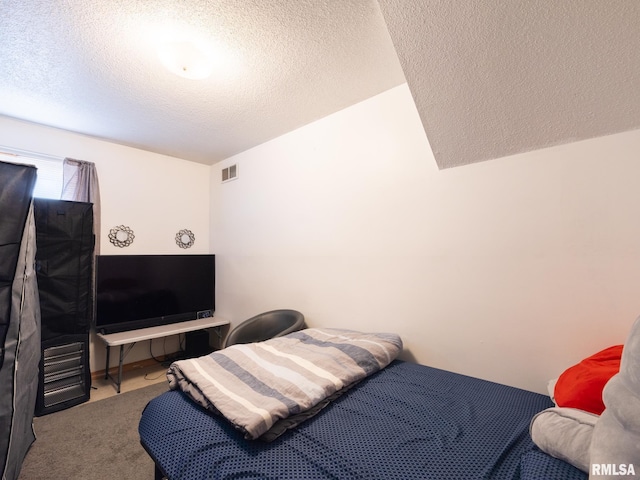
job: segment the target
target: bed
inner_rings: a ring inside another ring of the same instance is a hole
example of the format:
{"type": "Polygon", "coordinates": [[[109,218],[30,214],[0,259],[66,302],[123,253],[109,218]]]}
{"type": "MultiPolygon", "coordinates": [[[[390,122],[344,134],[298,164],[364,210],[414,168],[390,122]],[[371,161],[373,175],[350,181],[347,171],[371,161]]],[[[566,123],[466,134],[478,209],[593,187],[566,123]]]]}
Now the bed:
{"type": "Polygon", "coordinates": [[[156,464],[156,478],[175,480],[254,479],[513,479],[536,480],[541,478],[575,480],[587,479],[587,475],[578,469],[539,450],[531,440],[528,429],[533,416],[553,405],[549,397],[496,383],[395,359],[386,366],[360,380],[309,418],[270,441],[246,439],[247,434],[224,418],[206,409],[181,389],[171,390],[150,401],[142,414],[139,426],[141,444],[156,464]]]}

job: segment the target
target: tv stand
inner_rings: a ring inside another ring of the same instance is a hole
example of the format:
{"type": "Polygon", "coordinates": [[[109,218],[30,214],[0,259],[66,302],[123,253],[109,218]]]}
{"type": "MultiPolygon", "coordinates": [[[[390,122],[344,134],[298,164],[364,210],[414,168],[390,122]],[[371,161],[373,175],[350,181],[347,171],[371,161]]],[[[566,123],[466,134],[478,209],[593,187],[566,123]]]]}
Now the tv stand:
{"type": "Polygon", "coordinates": [[[105,344],[106,348],[106,356],[105,379],[111,379],[116,387],[117,393],[120,393],[124,357],[128,354],[135,344],[140,341],[165,337],[207,328],[217,328],[229,325],[230,321],[219,318],[211,317],[200,319],[127,331],[108,334],[97,333],[97,337],[101,339],[105,344]],[[117,379],[110,374],[110,348],[114,346],[120,346],[118,370],[117,379]],[[128,345],[126,352],[124,346],[128,345]]]}

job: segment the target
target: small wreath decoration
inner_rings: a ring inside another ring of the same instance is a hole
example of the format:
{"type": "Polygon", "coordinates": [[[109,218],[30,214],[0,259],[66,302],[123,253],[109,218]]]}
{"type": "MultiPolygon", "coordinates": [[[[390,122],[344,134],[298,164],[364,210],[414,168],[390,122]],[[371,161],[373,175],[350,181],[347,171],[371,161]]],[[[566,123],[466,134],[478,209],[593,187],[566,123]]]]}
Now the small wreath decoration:
{"type": "Polygon", "coordinates": [[[183,229],[178,232],[175,237],[176,243],[179,247],[185,249],[189,248],[194,245],[195,240],[195,236],[192,231],[187,229],[183,229]]]}
{"type": "Polygon", "coordinates": [[[132,244],[135,237],[134,232],[127,226],[121,225],[115,227],[111,229],[108,236],[111,243],[116,246],[122,248],[127,247],[132,244]]]}

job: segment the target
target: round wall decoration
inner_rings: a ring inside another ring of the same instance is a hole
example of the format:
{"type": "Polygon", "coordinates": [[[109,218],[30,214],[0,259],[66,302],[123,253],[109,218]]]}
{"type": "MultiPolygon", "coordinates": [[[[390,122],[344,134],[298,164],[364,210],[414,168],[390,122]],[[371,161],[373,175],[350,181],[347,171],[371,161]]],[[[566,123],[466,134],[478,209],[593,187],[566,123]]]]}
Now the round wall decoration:
{"type": "Polygon", "coordinates": [[[179,231],[176,235],[175,239],[178,246],[185,249],[190,248],[194,244],[195,240],[195,235],[189,229],[184,229],[179,231]]]}
{"type": "Polygon", "coordinates": [[[126,226],[121,225],[111,229],[108,236],[111,243],[116,246],[123,248],[128,246],[132,244],[135,237],[133,232],[130,228],[126,226]]]}

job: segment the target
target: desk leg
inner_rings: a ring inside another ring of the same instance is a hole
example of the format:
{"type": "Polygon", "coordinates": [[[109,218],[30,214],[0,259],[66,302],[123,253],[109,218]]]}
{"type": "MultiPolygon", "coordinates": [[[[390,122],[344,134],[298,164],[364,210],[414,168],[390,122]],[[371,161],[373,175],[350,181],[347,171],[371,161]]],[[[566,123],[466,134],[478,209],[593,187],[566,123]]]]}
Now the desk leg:
{"type": "Polygon", "coordinates": [[[109,377],[109,372],[110,352],[110,346],[108,345],[106,345],[106,360],[105,375],[105,379],[108,379],[109,377]]]}
{"type": "Polygon", "coordinates": [[[119,362],[118,373],[117,388],[117,392],[119,395],[122,379],[123,364],[124,356],[124,345],[121,345],[120,348],[119,362]]]}
{"type": "Polygon", "coordinates": [[[136,342],[130,343],[125,353],[124,344],[120,345],[120,349],[117,378],[110,374],[109,365],[109,356],[110,348],[111,347],[107,346],[107,362],[105,372],[105,378],[110,378],[114,383],[118,394],[120,393],[122,380],[124,358],[134,346],[136,342]]]}

